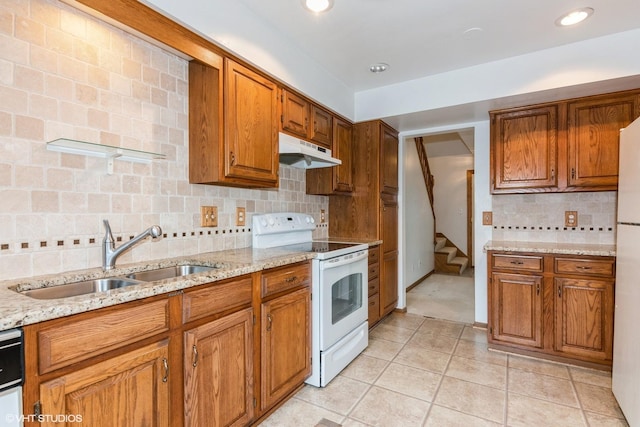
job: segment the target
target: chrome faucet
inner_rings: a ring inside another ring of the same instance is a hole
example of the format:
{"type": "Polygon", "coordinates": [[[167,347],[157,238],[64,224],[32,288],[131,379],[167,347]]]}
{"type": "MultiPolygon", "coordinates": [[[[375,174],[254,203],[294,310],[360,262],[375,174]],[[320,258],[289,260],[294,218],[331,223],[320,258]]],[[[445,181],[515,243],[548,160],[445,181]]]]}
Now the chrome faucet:
{"type": "Polygon", "coordinates": [[[160,237],[162,233],[161,227],[157,225],[154,225],[146,230],[142,233],[115,249],[115,244],[108,220],[103,220],[104,225],[106,230],[102,245],[102,252],[103,270],[106,271],[113,269],[115,267],[116,259],[125,251],[129,249],[150,235],[154,239],[160,237]]]}

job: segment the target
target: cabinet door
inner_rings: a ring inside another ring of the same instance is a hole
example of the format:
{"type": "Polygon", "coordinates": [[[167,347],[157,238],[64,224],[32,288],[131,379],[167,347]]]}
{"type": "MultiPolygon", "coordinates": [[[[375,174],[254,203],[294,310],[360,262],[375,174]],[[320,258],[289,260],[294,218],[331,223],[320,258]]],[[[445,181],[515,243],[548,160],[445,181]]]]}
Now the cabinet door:
{"type": "Polygon", "coordinates": [[[398,250],[398,208],[397,199],[394,197],[382,197],[380,202],[381,204],[381,228],[380,235],[383,242],[381,246],[383,253],[386,253],[398,250]]]}
{"type": "Polygon", "coordinates": [[[599,97],[568,103],[568,187],[604,187],[601,189],[616,190],[618,180],[619,130],[625,127],[634,120],[638,102],[638,95],[628,95],[622,96],[605,98],[599,97]]]}
{"type": "MultiPolygon", "coordinates": [[[[95,364],[40,384],[40,398],[43,414],[70,414],[82,418],[81,425],[96,427],[121,426],[125,427],[146,426],[169,426],[169,408],[176,404],[169,399],[169,386],[168,339],[95,364]]],[[[41,425],[58,425],[58,423],[49,423],[45,422],[41,425]]],[[[72,421],[67,425],[74,425],[72,421]]]]}
{"type": "Polygon", "coordinates": [[[397,250],[392,252],[385,252],[383,255],[383,260],[381,277],[379,295],[380,293],[380,307],[381,317],[386,315],[393,311],[397,307],[398,293],[398,283],[397,279],[398,275],[398,254],[397,250]]]}
{"type": "Polygon", "coordinates": [[[264,187],[277,187],[279,158],[278,151],[278,97],[276,84],[256,73],[232,61],[225,59],[225,148],[224,152],[225,178],[228,183],[246,184],[247,182],[264,187]]]}
{"type": "Polygon", "coordinates": [[[306,173],[306,190],[307,194],[312,194],[325,195],[351,193],[353,190],[353,168],[352,157],[353,137],[352,124],[334,117],[333,122],[332,155],[342,161],[342,165],[326,168],[322,168],[308,169],[306,173]]]}
{"type": "Polygon", "coordinates": [[[558,141],[557,118],[557,106],[553,105],[512,112],[492,114],[491,141],[490,155],[491,159],[491,191],[495,193],[525,191],[529,189],[553,189],[557,187],[557,149],[558,141]]]}
{"type": "Polygon", "coordinates": [[[385,193],[397,194],[398,190],[398,140],[397,133],[392,129],[382,124],[381,143],[381,191],[385,193]]]}
{"type": "Polygon", "coordinates": [[[499,273],[492,273],[491,284],[491,312],[492,320],[490,330],[491,338],[495,340],[537,348],[541,348],[543,344],[542,333],[543,310],[542,306],[543,282],[542,276],[499,273]]]}
{"type": "Polygon", "coordinates": [[[590,279],[556,278],[555,283],[556,298],[555,327],[555,337],[556,351],[591,359],[599,361],[612,359],[614,296],[614,286],[612,281],[590,279]]]}
{"type": "Polygon", "coordinates": [[[303,98],[293,93],[283,89],[282,94],[282,129],[288,133],[293,134],[302,138],[307,138],[309,126],[309,103],[303,98]]]}
{"type": "Polygon", "coordinates": [[[311,374],[310,345],[310,291],[308,287],[263,303],[261,309],[261,410],[266,409],[287,395],[303,382],[311,374]]]}
{"type": "Polygon", "coordinates": [[[333,136],[332,115],[327,111],[321,108],[311,104],[310,109],[310,114],[312,122],[312,125],[309,130],[309,137],[313,142],[331,149],[333,136]]]}
{"type": "Polygon", "coordinates": [[[185,427],[208,426],[240,426],[247,425],[253,416],[253,310],[249,308],[232,314],[185,332],[184,346],[185,420],[185,427]]]}

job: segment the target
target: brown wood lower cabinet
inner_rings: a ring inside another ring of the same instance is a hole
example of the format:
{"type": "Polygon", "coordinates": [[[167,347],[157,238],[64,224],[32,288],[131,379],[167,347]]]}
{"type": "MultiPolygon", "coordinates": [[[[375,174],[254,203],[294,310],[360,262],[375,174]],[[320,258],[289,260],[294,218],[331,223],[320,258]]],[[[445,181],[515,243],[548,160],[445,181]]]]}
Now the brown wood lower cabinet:
{"type": "MultiPolygon", "coordinates": [[[[23,402],[25,414],[72,414],[82,418],[82,424],[93,427],[110,426],[190,427],[201,426],[243,426],[258,421],[300,387],[311,372],[310,348],[311,320],[310,261],[298,263],[194,287],[189,289],[31,325],[25,326],[25,378],[23,402]]],[[[47,422],[41,424],[32,419],[25,427],[55,425],[47,422]]]]}
{"type": "MultiPolygon", "coordinates": [[[[168,364],[169,353],[168,340],[158,342],[63,375],[40,384],[40,405],[43,415],[51,416],[55,419],[66,415],[69,422],[63,425],[83,425],[95,427],[132,426],[169,427],[169,409],[171,405],[168,380],[169,371],[168,364]]],[[[45,417],[42,426],[62,425],[56,422],[48,422],[45,417]]]]}
{"type": "Polygon", "coordinates": [[[509,348],[517,352],[529,353],[560,360],[572,360],[585,364],[611,366],[612,360],[614,297],[615,257],[598,257],[496,252],[489,250],[489,347],[501,349],[509,348]]]}
{"type": "Polygon", "coordinates": [[[184,364],[185,404],[184,411],[185,427],[203,426],[242,426],[248,424],[253,417],[253,310],[249,308],[184,332],[184,364]]]}

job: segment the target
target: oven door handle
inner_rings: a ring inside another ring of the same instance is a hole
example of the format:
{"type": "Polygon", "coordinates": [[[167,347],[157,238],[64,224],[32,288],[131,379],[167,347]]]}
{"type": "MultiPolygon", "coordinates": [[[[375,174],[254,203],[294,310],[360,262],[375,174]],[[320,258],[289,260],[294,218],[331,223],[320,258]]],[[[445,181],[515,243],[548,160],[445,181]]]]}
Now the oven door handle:
{"type": "Polygon", "coordinates": [[[354,263],[363,259],[368,259],[368,251],[362,251],[364,252],[358,253],[354,256],[350,256],[348,255],[341,257],[325,261],[321,263],[322,270],[326,270],[339,267],[348,264],[354,263]]]}

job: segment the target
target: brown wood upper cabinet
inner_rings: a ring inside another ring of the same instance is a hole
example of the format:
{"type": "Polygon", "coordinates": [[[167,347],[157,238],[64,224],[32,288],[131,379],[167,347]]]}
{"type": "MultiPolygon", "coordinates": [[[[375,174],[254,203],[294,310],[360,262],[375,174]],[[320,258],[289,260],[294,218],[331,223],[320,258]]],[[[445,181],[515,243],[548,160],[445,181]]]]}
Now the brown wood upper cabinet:
{"type": "Polygon", "coordinates": [[[353,135],[353,131],[352,124],[338,118],[333,118],[333,143],[332,152],[333,156],[341,160],[343,164],[332,167],[311,169],[307,170],[306,183],[306,190],[307,194],[327,195],[336,194],[347,194],[353,192],[353,163],[352,159],[353,135]]]}
{"type": "Polygon", "coordinates": [[[382,193],[398,194],[398,180],[398,134],[395,130],[383,123],[381,125],[381,141],[380,176],[381,181],[380,183],[382,193]]]}
{"type": "Polygon", "coordinates": [[[257,188],[278,186],[278,96],[276,84],[262,75],[225,57],[224,62],[224,73],[214,67],[194,61],[189,63],[189,178],[191,183],[211,184],[257,188]]]}
{"type": "Polygon", "coordinates": [[[306,139],[331,149],[333,134],[333,130],[332,126],[333,118],[329,112],[314,104],[302,97],[286,89],[283,89],[281,98],[282,102],[282,114],[281,119],[282,131],[304,139],[306,139]]]}
{"type": "Polygon", "coordinates": [[[562,192],[585,191],[608,191],[617,190],[619,131],[640,115],[640,90],[628,91],[566,100],[557,102],[490,112],[491,122],[490,167],[492,193],[562,192]]]}

